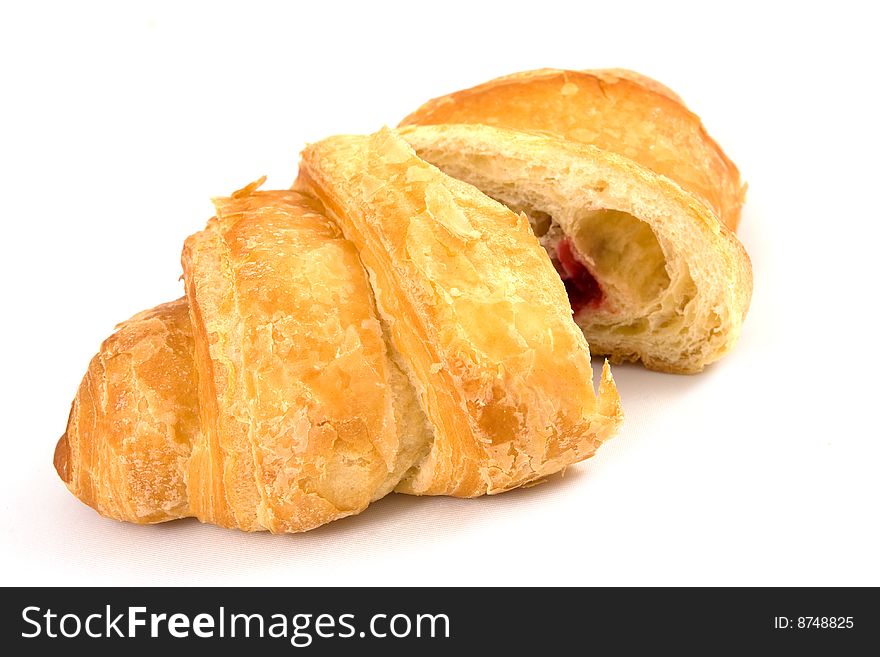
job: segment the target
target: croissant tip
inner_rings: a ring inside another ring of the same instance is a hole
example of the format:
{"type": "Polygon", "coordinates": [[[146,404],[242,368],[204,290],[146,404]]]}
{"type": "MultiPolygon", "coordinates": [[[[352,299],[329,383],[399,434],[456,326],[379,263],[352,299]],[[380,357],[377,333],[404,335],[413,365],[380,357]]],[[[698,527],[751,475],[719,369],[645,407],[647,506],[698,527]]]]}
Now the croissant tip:
{"type": "Polygon", "coordinates": [[[70,475],[69,458],[69,444],[67,431],[65,432],[59,440],[55,448],[53,462],[55,468],[59,476],[65,483],[69,483],[71,479],[70,475]]]}

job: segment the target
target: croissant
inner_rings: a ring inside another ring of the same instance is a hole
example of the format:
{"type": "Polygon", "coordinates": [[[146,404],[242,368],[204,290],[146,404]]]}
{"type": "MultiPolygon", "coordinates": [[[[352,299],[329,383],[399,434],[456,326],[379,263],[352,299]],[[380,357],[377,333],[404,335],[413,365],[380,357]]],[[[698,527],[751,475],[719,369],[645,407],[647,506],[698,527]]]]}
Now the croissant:
{"type": "Polygon", "coordinates": [[[359,512],[390,491],[419,495],[479,496],[526,485],[589,457],[622,423],[620,400],[606,360],[597,393],[593,386],[589,346],[615,360],[640,360],[653,369],[694,373],[731,349],[748,308],[752,282],[749,258],[733,234],[744,195],[738,172],[676,95],[658,83],[627,71],[541,71],[514,75],[428,103],[405,120],[402,129],[368,136],[337,136],[311,145],[303,152],[299,177],[290,191],[259,191],[261,180],[215,202],[216,214],[203,230],[187,239],[182,254],[186,297],[147,310],[120,324],[93,358],[73,402],[66,431],[55,448],[54,466],[71,492],[104,516],[141,524],[186,517],[247,531],[298,532],[359,512]]]}
{"type": "MultiPolygon", "coordinates": [[[[698,120],[677,104],[658,104],[664,110],[650,114],[651,133],[647,132],[646,98],[658,94],[646,81],[636,82],[615,75],[543,71],[508,77],[430,102],[407,118],[400,134],[428,161],[529,217],[532,227],[565,282],[574,318],[587,337],[593,352],[609,355],[613,362],[641,360],[650,369],[681,373],[698,372],[730,351],[738,337],[751,299],[752,277],[749,257],[733,233],[716,217],[697,183],[717,172],[721,184],[712,190],[740,189],[736,170],[703,132],[698,120]],[[660,151],[672,157],[673,137],[684,141],[679,159],[654,162],[660,151]],[[605,150],[584,142],[587,134],[597,136],[590,140],[614,150],[605,150]],[[656,171],[668,170],[684,182],[679,184],[656,171]],[[683,121],[688,116],[682,136],[671,131],[683,121]],[[617,123],[625,119],[631,129],[619,131],[617,123]],[[685,182],[702,194],[702,198],[684,188],[685,182]],[[615,114],[618,103],[629,109],[615,114]],[[618,153],[632,153],[640,162],[618,153]],[[655,137],[658,149],[648,144],[655,137]]],[[[738,215],[742,195],[720,194],[730,202],[720,203],[728,218],[738,215]]]]}
{"type": "Polygon", "coordinates": [[[565,309],[565,290],[524,218],[419,159],[401,138],[385,130],[373,137],[340,137],[313,145],[304,154],[299,191],[259,192],[255,183],[216,203],[217,217],[184,244],[183,261],[186,298],[147,311],[122,324],[93,360],[74,401],[67,429],[56,448],[55,469],[75,495],[104,515],[141,524],[187,516],[247,531],[300,532],[357,512],[390,491],[467,496],[496,493],[532,482],[589,456],[617,429],[622,418],[619,399],[606,362],[597,396],[593,389],[588,345],[565,309]]]}

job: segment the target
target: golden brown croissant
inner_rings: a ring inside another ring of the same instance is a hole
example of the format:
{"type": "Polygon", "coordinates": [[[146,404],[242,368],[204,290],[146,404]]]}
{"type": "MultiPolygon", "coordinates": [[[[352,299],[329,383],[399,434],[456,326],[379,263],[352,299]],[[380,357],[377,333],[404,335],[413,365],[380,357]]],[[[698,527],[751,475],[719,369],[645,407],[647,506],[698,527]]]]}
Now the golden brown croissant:
{"type": "Polygon", "coordinates": [[[350,181],[324,179],[317,192],[334,195],[333,217],[344,225],[348,240],[325,215],[320,201],[296,192],[257,192],[254,184],[217,203],[217,217],[186,243],[183,258],[187,298],[142,313],[121,325],[95,358],[75,399],[67,431],[56,448],[56,468],[73,493],[106,516],[137,522],[158,522],[186,516],[243,530],[302,531],[360,510],[395,487],[407,493],[469,496],[498,492],[533,481],[591,455],[621,422],[619,400],[606,364],[598,399],[593,392],[588,347],[568,315],[559,310],[565,291],[524,219],[418,159],[404,141],[387,132],[372,138],[350,138],[323,145],[325,170],[350,173],[350,181]],[[386,284],[399,279],[400,255],[383,236],[356,232],[360,212],[379,221],[418,253],[411,280],[394,289],[386,284]],[[482,230],[506,228],[474,250],[456,222],[462,218],[482,230]],[[481,257],[449,257],[437,250],[449,239],[465,241],[463,252],[481,257]],[[376,174],[388,175],[383,191],[359,186],[376,174]],[[418,299],[412,284],[445,296],[418,299]],[[510,277],[520,263],[529,267],[528,276],[510,277]]]}
{"type": "Polygon", "coordinates": [[[728,227],[735,228],[744,195],[738,172],[676,95],[658,83],[625,71],[543,71],[513,75],[429,103],[406,119],[402,133],[384,130],[374,136],[338,136],[307,147],[295,191],[259,192],[257,182],[216,203],[217,216],[185,243],[183,258],[186,298],[146,311],[121,324],[92,361],[74,401],[66,432],[56,446],[55,467],[73,494],[106,516],[145,524],[189,516],[224,526],[278,532],[302,531],[359,511],[388,492],[474,496],[520,487],[588,457],[621,423],[620,402],[606,362],[596,395],[585,334],[599,351],[668,371],[695,372],[727,351],[735,340],[749,303],[752,275],[747,257],[728,227]],[[583,332],[572,323],[570,301],[583,332]]]}
{"type": "Polygon", "coordinates": [[[584,331],[594,353],[606,353],[614,361],[641,360],[648,368],[681,373],[697,372],[729,351],[737,339],[750,302],[752,284],[751,267],[746,251],[718,217],[735,227],[743,197],[737,170],[674,93],[650,79],[623,71],[568,71],[542,70],[512,75],[431,101],[405,119],[401,133],[423,158],[526,215],[565,282],[576,321],[584,331]]]}
{"type": "Polygon", "coordinates": [[[677,95],[659,82],[634,72],[620,69],[578,71],[572,70],[540,69],[498,78],[472,88],[433,99],[405,118],[401,125],[480,123],[496,127],[550,132],[570,140],[592,145],[627,158],[678,183],[682,188],[707,204],[731,230],[736,230],[745,193],[737,168],[705,130],[698,116],[689,110],[677,95]]]}

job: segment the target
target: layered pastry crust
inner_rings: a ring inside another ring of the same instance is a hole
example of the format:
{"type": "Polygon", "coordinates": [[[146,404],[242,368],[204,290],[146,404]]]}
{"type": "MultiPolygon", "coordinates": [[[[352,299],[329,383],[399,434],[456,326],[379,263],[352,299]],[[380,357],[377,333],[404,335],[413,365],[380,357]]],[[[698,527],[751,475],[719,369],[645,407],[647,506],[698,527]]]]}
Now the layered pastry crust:
{"type": "Polygon", "coordinates": [[[186,299],[178,299],[138,314],[118,326],[116,332],[102,343],[99,353],[92,359],[73,402],[66,430],[55,448],[54,465],[59,475],[73,494],[103,515],[138,523],[155,523],[191,515],[188,496],[186,471],[194,443],[200,441],[200,431],[192,332],[186,299]]]}
{"type": "Polygon", "coordinates": [[[407,493],[470,496],[503,491],[542,477],[589,456],[615,431],[621,419],[620,402],[606,363],[598,395],[594,394],[588,345],[571,319],[564,287],[523,216],[490,199],[469,184],[450,177],[424,161],[396,133],[386,130],[371,136],[337,136],[312,145],[304,151],[296,187],[318,197],[349,240],[354,243],[369,275],[380,315],[434,432],[429,456],[397,488],[407,493]]]}
{"type": "Polygon", "coordinates": [[[369,502],[388,493],[429,448],[429,433],[411,387],[392,359],[378,320],[366,276],[352,245],[324,215],[317,200],[289,191],[259,192],[253,184],[227,198],[215,199],[217,214],[205,230],[187,239],[183,257],[187,297],[146,311],[121,324],[95,356],[75,398],[66,432],[56,447],[55,466],[68,488],[80,499],[108,517],[142,523],[194,516],[205,522],[247,530],[302,531],[363,510],[369,502]]]}
{"type": "Polygon", "coordinates": [[[401,125],[420,125],[480,123],[496,127],[544,131],[624,156],[678,183],[682,188],[707,204],[730,230],[736,230],[745,194],[737,168],[705,130],[699,117],[688,109],[680,98],[665,86],[645,76],[621,69],[583,71],[542,69],[513,74],[431,100],[404,119],[401,125]]]}
{"type": "Polygon", "coordinates": [[[185,243],[182,260],[195,341],[203,441],[195,447],[189,470],[191,488],[198,491],[199,517],[210,522],[250,530],[264,528],[276,532],[301,531],[365,509],[369,502],[387,493],[422,454],[426,440],[423,420],[406,414],[414,409],[413,394],[389,356],[366,277],[354,247],[324,215],[319,202],[295,192],[256,192],[250,187],[216,203],[217,217],[185,243]]]}

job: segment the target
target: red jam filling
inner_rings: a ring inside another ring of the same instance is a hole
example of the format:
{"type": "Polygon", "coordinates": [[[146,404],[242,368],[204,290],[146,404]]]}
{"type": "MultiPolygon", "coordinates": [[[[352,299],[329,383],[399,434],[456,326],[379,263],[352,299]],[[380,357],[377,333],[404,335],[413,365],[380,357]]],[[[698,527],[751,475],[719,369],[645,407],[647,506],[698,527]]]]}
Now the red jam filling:
{"type": "Polygon", "coordinates": [[[586,308],[596,308],[602,303],[604,296],[598,281],[582,263],[576,259],[568,238],[563,238],[557,245],[557,254],[561,267],[560,275],[564,283],[569,299],[573,314],[576,315],[586,308]]]}

